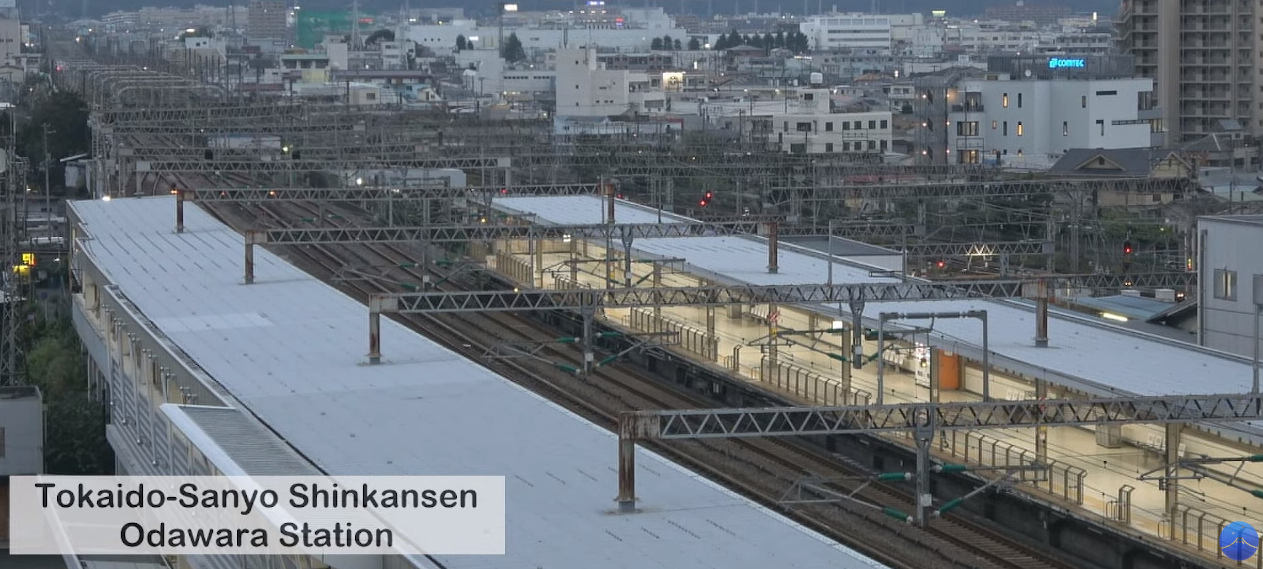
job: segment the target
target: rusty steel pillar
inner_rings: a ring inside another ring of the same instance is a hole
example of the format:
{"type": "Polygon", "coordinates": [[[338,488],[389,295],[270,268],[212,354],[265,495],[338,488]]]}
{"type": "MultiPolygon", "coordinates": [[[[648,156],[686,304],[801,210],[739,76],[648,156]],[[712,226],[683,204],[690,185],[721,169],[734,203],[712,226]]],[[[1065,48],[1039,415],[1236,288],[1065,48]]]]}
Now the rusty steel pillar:
{"type": "Polygon", "coordinates": [[[245,273],[245,284],[254,284],[254,245],[268,242],[266,232],[258,230],[247,230],[244,235],[245,251],[244,269],[245,273]]]}
{"type": "Polygon", "coordinates": [[[620,418],[619,423],[618,473],[619,487],[617,498],[619,513],[634,513],[636,500],[635,493],[635,428],[635,417],[628,413],[624,413],[620,418]]]}
{"type": "Polygon", "coordinates": [[[603,181],[602,184],[603,190],[605,194],[607,203],[607,223],[611,224],[615,224],[615,215],[616,195],[613,184],[603,181]]]}
{"type": "Polygon", "coordinates": [[[381,358],[380,314],[380,312],[370,310],[369,317],[369,351],[368,356],[370,365],[375,365],[380,364],[381,358]]]}
{"type": "Polygon", "coordinates": [[[184,229],[184,212],[185,194],[184,190],[180,190],[176,189],[176,233],[183,233],[184,229]]]}
{"type": "Polygon", "coordinates": [[[768,239],[768,248],[769,256],[768,273],[773,274],[778,273],[778,223],[774,222],[767,223],[768,239]]]}

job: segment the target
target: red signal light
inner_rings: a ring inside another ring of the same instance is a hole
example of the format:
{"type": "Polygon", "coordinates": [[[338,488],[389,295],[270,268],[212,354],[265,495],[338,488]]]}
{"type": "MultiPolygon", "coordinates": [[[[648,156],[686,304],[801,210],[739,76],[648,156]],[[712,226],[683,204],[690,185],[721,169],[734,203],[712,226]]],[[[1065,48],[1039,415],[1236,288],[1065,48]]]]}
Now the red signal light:
{"type": "Polygon", "coordinates": [[[707,206],[708,202],[704,199],[699,201],[699,205],[703,207],[707,206]]]}
{"type": "Polygon", "coordinates": [[[936,267],[941,269],[945,267],[945,262],[940,260],[941,261],[937,261],[936,266],[936,267]]]}

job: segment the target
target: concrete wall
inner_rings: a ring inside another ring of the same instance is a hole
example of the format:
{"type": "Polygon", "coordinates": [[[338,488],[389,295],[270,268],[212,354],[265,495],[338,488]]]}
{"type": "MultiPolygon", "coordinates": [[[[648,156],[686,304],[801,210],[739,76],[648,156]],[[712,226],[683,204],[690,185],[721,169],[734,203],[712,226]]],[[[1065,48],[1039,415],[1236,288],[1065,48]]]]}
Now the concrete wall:
{"type": "Polygon", "coordinates": [[[1263,274],[1263,257],[1259,253],[1258,245],[1263,242],[1263,218],[1255,216],[1259,220],[1252,223],[1224,221],[1232,218],[1203,218],[1198,221],[1199,232],[1202,236],[1202,249],[1199,280],[1200,345],[1251,357],[1254,330],[1253,276],[1263,274]],[[1223,271],[1235,272],[1235,286],[1230,290],[1224,290],[1223,271]]]}
{"type": "Polygon", "coordinates": [[[0,387],[0,476],[33,475],[43,473],[43,446],[44,436],[42,396],[36,387],[0,387]]]}

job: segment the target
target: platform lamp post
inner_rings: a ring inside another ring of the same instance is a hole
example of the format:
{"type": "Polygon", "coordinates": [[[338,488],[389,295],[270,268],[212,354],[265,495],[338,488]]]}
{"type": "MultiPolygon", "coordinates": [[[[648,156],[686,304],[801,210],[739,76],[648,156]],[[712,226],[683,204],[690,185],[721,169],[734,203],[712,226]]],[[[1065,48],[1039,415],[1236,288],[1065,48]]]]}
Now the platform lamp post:
{"type": "Polygon", "coordinates": [[[1253,300],[1255,308],[1253,319],[1254,328],[1253,341],[1253,349],[1252,368],[1253,374],[1252,393],[1257,394],[1260,392],[1260,320],[1263,319],[1263,275],[1257,274],[1253,276],[1253,300]]]}

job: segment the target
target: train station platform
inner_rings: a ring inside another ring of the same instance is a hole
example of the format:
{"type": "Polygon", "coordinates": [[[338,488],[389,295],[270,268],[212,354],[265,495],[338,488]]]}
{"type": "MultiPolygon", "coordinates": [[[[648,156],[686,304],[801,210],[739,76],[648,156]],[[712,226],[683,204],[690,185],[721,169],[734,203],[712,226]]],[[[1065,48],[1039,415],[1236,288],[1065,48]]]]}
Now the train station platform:
{"type": "MultiPolygon", "coordinates": [[[[383,320],[380,334],[395,355],[381,365],[365,364],[366,307],[269,252],[255,252],[255,284],[241,284],[243,237],[198,208],[186,209],[184,233],[172,231],[173,196],[72,202],[69,214],[73,234],[74,322],[90,356],[91,384],[110,397],[112,414],[106,433],[118,457],[119,474],[184,475],[485,475],[506,477],[507,538],[505,556],[440,555],[338,560],[338,569],[421,567],[425,568],[546,567],[552,569],[682,567],[735,569],[794,568],[874,569],[883,566],[655,454],[640,449],[636,460],[652,474],[640,479],[645,489],[637,514],[619,515],[614,498],[618,490],[615,435],[395,322],[383,320]]],[[[235,569],[276,566],[275,561],[226,555],[185,558],[198,569],[235,569]]],[[[285,567],[321,566],[317,560],[285,558],[285,567]]]]}
{"type": "MultiPolygon", "coordinates": [[[[703,364],[804,405],[828,405],[981,400],[984,390],[994,399],[1018,400],[1145,395],[1243,393],[1250,391],[1251,369],[1249,360],[1117,326],[1091,316],[1051,309],[1048,347],[1035,346],[1035,310],[1025,302],[981,299],[867,303],[862,312],[865,362],[858,368],[838,360],[851,355],[851,308],[844,305],[631,308],[605,311],[607,321],[634,331],[681,330],[681,344],[673,349],[703,364]],[[983,325],[979,320],[947,317],[887,322],[881,357],[874,334],[882,313],[960,314],[969,311],[986,311],[988,373],[983,374],[983,325]]],[[[1158,425],[1131,424],[1118,428],[1048,428],[1045,436],[1046,461],[1039,461],[1034,428],[945,433],[935,451],[939,461],[988,466],[1011,466],[1045,462],[1050,469],[1019,486],[1032,496],[1138,535],[1161,536],[1170,547],[1216,557],[1219,528],[1227,521],[1263,522],[1263,503],[1248,492],[1263,489],[1263,465],[1251,461],[1199,466],[1208,476],[1199,480],[1164,480],[1168,443],[1182,460],[1202,457],[1241,458],[1263,453],[1263,431],[1251,423],[1188,426],[1173,435],[1158,425]]],[[[777,273],[768,272],[768,242],[755,236],[712,236],[635,240],[631,245],[633,263],[625,263],[625,244],[591,243],[498,244],[489,261],[498,271],[525,284],[551,288],[623,286],[701,286],[715,284],[792,285],[825,283],[832,262],[833,283],[889,283],[889,268],[780,243],[777,273]]],[[[573,225],[603,223],[603,200],[591,196],[498,199],[492,206],[509,215],[533,214],[535,223],[573,225]]],[[[614,213],[618,223],[652,223],[688,220],[619,200],[614,213]]]]}

